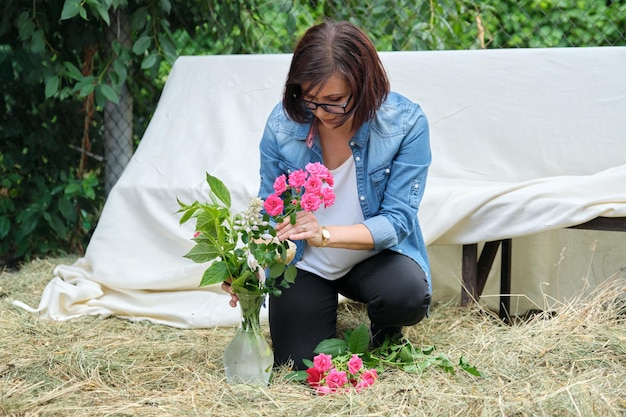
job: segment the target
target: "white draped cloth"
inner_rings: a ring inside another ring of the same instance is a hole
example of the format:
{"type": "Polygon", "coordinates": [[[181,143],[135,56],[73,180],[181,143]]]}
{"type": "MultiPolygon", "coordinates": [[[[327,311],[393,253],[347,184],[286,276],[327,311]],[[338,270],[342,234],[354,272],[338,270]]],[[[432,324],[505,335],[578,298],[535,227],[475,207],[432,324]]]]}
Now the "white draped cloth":
{"type": "MultiPolygon", "coordinates": [[[[422,104],[430,122],[433,163],[419,216],[431,258],[435,302],[453,299],[460,294],[460,245],[513,237],[513,292],[521,296],[511,307],[525,309],[544,305],[545,299],[561,300],[581,286],[583,280],[597,281],[623,269],[626,259],[626,233],[561,230],[599,216],[626,217],[626,47],[414,52],[390,52],[381,54],[394,90],[422,104]]],[[[198,287],[204,267],[182,257],[192,246],[193,224],[179,225],[177,198],[187,202],[206,198],[205,171],[221,178],[232,191],[235,210],[243,209],[258,187],[258,144],[267,115],[280,99],[291,55],[263,55],[180,57],[174,65],[155,113],[137,151],[107,199],[102,215],[84,256],[72,265],[57,265],[36,309],[15,301],[44,319],[65,320],[87,315],[143,320],[184,328],[235,325],[241,316],[218,286],[198,287]]],[[[487,284],[485,300],[499,291],[492,278],[487,284]]]]}

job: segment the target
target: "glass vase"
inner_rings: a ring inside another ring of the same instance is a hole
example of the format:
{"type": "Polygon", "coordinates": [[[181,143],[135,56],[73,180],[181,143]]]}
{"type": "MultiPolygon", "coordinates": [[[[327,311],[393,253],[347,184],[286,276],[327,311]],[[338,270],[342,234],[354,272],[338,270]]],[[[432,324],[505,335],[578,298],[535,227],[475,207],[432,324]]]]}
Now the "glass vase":
{"type": "Polygon", "coordinates": [[[267,386],[272,372],[274,357],[272,349],[262,333],[260,322],[260,310],[265,298],[265,294],[237,294],[242,315],[242,322],[231,342],[226,347],[223,356],[227,384],[246,384],[256,386],[267,386]]]}

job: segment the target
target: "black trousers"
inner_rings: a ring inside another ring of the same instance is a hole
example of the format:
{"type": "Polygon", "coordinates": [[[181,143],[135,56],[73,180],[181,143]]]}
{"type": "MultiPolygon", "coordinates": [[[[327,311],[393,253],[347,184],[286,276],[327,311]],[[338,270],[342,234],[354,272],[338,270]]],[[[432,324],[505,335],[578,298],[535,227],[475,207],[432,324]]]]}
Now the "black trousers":
{"type": "Polygon", "coordinates": [[[431,298],[425,273],[416,262],[404,255],[392,251],[386,250],[356,265],[343,277],[337,280],[329,281],[307,271],[299,270],[294,284],[283,292],[280,297],[270,296],[269,311],[270,329],[276,364],[281,365],[293,360],[295,369],[306,369],[301,359],[312,359],[314,350],[318,343],[325,339],[336,337],[338,293],[352,300],[367,304],[367,309],[372,328],[391,333],[400,331],[402,326],[413,325],[422,320],[427,314],[431,298]]]}

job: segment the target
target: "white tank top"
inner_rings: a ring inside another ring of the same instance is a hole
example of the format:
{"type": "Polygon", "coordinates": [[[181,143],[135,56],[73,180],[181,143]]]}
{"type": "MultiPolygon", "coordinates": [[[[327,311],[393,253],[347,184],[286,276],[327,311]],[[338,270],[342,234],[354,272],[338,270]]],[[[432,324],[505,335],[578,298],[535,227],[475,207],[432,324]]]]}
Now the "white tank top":
{"type": "MultiPolygon", "coordinates": [[[[334,170],[330,170],[334,178],[334,189],[336,196],[335,204],[328,208],[321,207],[315,214],[320,225],[351,225],[361,223],[364,219],[358,197],[356,177],[356,170],[353,158],[349,157],[343,164],[334,170]]],[[[356,264],[372,256],[376,252],[372,250],[358,250],[323,247],[313,247],[305,244],[303,258],[295,265],[301,269],[311,272],[329,280],[334,280],[342,277],[356,264]]]]}

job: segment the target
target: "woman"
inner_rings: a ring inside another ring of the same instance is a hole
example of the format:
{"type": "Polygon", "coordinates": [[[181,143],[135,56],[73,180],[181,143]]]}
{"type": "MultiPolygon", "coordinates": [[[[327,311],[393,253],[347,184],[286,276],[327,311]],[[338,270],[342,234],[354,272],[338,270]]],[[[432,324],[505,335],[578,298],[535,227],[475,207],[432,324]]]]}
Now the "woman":
{"type": "Polygon", "coordinates": [[[389,90],[389,81],[373,44],[359,28],[347,22],[324,21],[308,30],[295,48],[281,103],[270,113],[260,145],[261,157],[261,182],[259,197],[265,198],[272,193],[274,180],[280,175],[304,168],[309,162],[322,162],[334,176],[335,205],[315,212],[299,211],[295,225],[286,221],[277,225],[278,238],[294,240],[298,246],[295,261],[298,271],[296,282],[279,297],[270,297],[269,312],[270,330],[277,365],[293,362],[294,369],[304,369],[303,358],[312,359],[315,346],[324,339],[335,337],[336,329],[338,294],[367,305],[374,345],[380,344],[385,338],[401,336],[401,327],[417,323],[425,317],[429,307],[431,290],[428,258],[417,216],[431,159],[428,124],[420,106],[389,90]]]}

